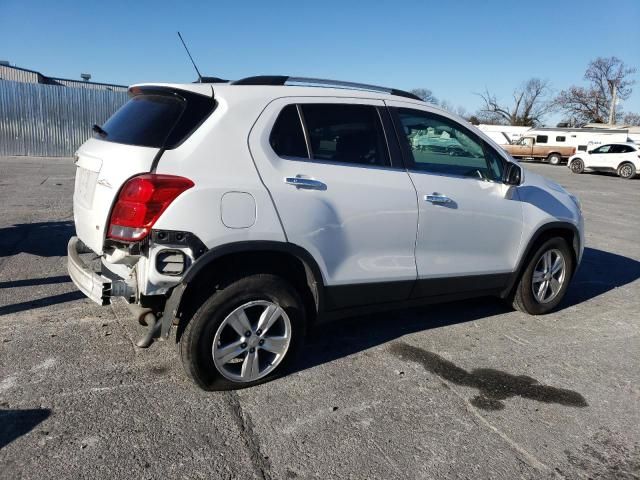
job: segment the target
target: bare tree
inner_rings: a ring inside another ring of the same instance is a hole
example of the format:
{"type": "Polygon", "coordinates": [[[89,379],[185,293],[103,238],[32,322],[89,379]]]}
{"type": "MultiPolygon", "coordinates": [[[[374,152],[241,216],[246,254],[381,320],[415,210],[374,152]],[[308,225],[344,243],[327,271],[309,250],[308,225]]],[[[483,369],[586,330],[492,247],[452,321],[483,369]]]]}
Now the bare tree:
{"type": "Polygon", "coordinates": [[[494,112],[488,112],[480,109],[472,116],[478,124],[501,125],[508,125],[511,123],[501,115],[494,112]]]}
{"type": "Polygon", "coordinates": [[[552,111],[554,106],[549,100],[549,96],[551,92],[550,86],[548,81],[537,78],[531,78],[513,92],[513,104],[501,103],[494,94],[492,94],[486,89],[484,93],[479,94],[484,103],[478,113],[482,116],[486,116],[490,118],[501,119],[511,125],[522,126],[534,126],[540,123],[545,115],[552,111]]]}
{"type": "Polygon", "coordinates": [[[436,104],[442,109],[455,114],[466,119],[468,117],[466,108],[460,105],[456,106],[451,102],[445,99],[436,104]]]}
{"type": "Polygon", "coordinates": [[[640,114],[636,113],[632,113],[630,112],[625,114],[622,120],[623,125],[640,126],[640,114]]]}
{"type": "Polygon", "coordinates": [[[455,109],[454,105],[450,102],[448,100],[444,99],[439,102],[438,106],[444,110],[454,113],[454,109],[455,109]]]}
{"type": "Polygon", "coordinates": [[[463,118],[468,119],[468,114],[466,109],[464,106],[458,105],[455,110],[455,113],[459,116],[463,118]]]}
{"type": "Polygon", "coordinates": [[[427,103],[438,104],[438,100],[433,94],[431,90],[424,88],[415,88],[409,92],[417,96],[427,103]]]}
{"type": "MultiPolygon", "coordinates": [[[[588,87],[572,86],[560,92],[554,100],[555,105],[564,112],[570,122],[577,124],[596,122],[603,123],[608,121],[613,101],[614,89],[618,100],[623,101],[629,98],[632,92],[632,87],[635,82],[631,77],[637,70],[628,66],[621,60],[615,57],[600,57],[590,62],[584,75],[584,80],[588,81],[588,87]]],[[[619,108],[615,119],[620,119],[623,115],[619,108]]]]}

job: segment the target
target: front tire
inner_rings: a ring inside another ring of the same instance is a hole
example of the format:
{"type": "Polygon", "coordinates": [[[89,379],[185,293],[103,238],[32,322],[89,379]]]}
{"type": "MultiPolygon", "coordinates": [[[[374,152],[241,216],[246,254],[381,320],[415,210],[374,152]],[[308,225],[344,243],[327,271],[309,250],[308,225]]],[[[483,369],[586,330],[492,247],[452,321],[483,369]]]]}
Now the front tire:
{"type": "Polygon", "coordinates": [[[617,170],[617,173],[620,178],[626,179],[630,179],[634,177],[636,173],[635,166],[630,162],[625,162],[620,165],[617,170]]]}
{"type": "Polygon", "coordinates": [[[512,306],[518,310],[533,315],[539,315],[548,313],[558,305],[565,295],[575,267],[573,255],[566,241],[560,237],[554,237],[543,243],[530,258],[516,288],[512,306]]]}
{"type": "Polygon", "coordinates": [[[548,161],[550,164],[555,166],[560,165],[561,161],[561,157],[560,155],[556,153],[552,153],[547,157],[548,161]]]}
{"type": "Polygon", "coordinates": [[[581,158],[577,158],[572,161],[570,165],[570,170],[573,172],[571,173],[580,174],[584,172],[584,163],[581,158]]]}
{"type": "Polygon", "coordinates": [[[179,351],[185,372],[198,385],[205,390],[229,390],[248,387],[268,381],[287,372],[294,362],[304,340],[306,319],[303,304],[296,290],[282,278],[269,274],[255,274],[234,281],[210,296],[196,312],[188,323],[180,340],[179,351]]]}

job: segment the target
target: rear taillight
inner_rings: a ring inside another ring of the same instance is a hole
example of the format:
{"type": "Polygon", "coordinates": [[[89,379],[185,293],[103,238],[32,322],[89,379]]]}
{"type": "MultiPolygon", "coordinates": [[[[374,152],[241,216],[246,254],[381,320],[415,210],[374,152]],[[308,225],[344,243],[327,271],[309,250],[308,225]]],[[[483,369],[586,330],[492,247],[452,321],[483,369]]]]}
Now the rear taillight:
{"type": "Polygon", "coordinates": [[[120,192],[111,214],[107,237],[113,239],[127,241],[138,241],[147,236],[153,225],[175,198],[188,189],[194,186],[193,182],[187,178],[169,175],[153,174],[143,174],[130,179],[125,183],[120,192]]]}

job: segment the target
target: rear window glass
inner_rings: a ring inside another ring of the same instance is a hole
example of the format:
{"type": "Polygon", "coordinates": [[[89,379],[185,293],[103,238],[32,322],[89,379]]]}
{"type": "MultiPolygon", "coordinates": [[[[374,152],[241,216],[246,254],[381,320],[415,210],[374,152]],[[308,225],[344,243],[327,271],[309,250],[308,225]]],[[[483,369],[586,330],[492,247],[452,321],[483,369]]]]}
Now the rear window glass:
{"type": "Polygon", "coordinates": [[[134,96],[113,115],[102,127],[106,135],[95,134],[96,138],[112,142],[131,145],[171,149],[177,146],[188,137],[213,110],[214,102],[210,98],[200,95],[186,92],[176,95],[169,92],[160,94],[150,93],[145,93],[134,96]]]}
{"type": "Polygon", "coordinates": [[[308,158],[308,154],[301,122],[296,105],[289,105],[281,111],[270,135],[270,142],[271,146],[277,155],[283,157],[297,157],[308,158]]]}

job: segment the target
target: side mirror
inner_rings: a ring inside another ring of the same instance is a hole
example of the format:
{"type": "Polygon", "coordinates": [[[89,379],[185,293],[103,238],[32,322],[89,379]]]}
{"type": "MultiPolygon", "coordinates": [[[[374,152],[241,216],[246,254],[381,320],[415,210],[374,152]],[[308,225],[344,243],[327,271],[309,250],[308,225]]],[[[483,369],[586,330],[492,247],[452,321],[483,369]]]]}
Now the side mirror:
{"type": "Polygon", "coordinates": [[[586,152],[590,155],[591,153],[592,155],[592,151],[591,151],[586,152]]]}
{"type": "Polygon", "coordinates": [[[523,171],[521,166],[514,163],[509,163],[505,171],[504,178],[504,183],[508,185],[518,186],[522,183],[523,177],[523,171]]]}

